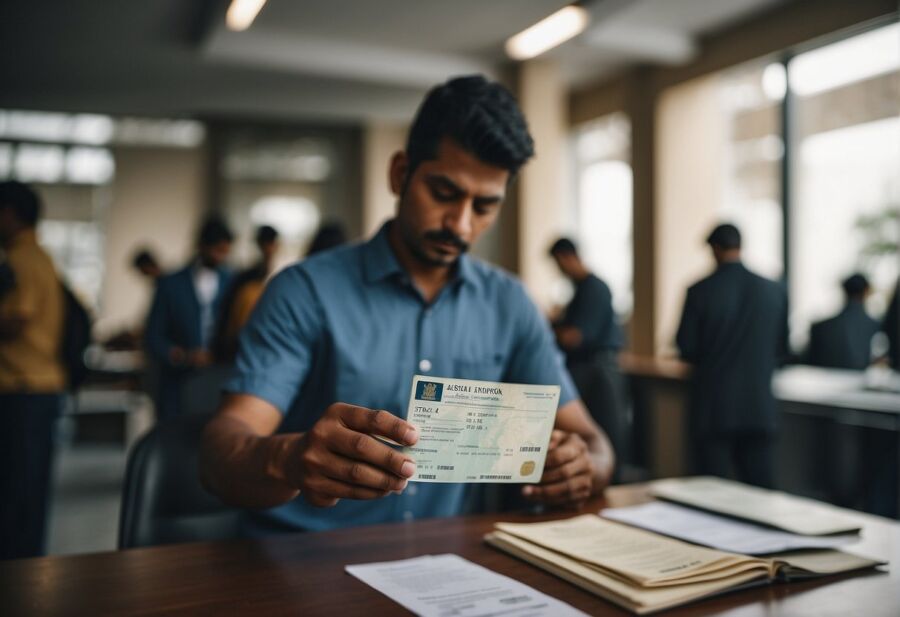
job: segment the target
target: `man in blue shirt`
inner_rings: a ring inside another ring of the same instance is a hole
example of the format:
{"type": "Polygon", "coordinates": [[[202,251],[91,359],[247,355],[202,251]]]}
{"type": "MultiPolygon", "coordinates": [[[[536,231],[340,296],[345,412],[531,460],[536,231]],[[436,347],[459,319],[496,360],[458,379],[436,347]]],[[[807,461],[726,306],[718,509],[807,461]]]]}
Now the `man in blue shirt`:
{"type": "Polygon", "coordinates": [[[606,436],[587,414],[556,351],[550,330],[518,281],[503,272],[465,255],[467,248],[495,222],[509,183],[534,151],[525,120],[511,94],[500,85],[476,76],[454,79],[430,91],[418,112],[405,151],[394,154],[389,171],[391,189],[398,197],[397,216],[366,243],[325,252],[285,270],[271,282],[242,335],[235,376],[217,416],[207,425],[201,455],[201,475],[205,485],[226,502],[256,510],[250,517],[250,531],[313,530],[457,514],[462,510],[465,484],[406,484],[415,469],[415,461],[374,437],[383,436],[405,445],[417,443],[417,429],[404,420],[413,374],[561,385],[560,405],[541,483],[522,488],[524,497],[549,504],[577,505],[604,488],[613,472],[614,456],[606,436]]]}

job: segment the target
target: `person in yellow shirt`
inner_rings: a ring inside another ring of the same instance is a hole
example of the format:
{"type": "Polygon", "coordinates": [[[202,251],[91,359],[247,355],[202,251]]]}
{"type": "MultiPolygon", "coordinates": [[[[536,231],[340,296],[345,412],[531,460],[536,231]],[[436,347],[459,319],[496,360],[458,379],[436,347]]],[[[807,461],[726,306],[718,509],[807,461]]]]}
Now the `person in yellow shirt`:
{"type": "Polygon", "coordinates": [[[64,324],[64,303],[62,287],[50,258],[37,243],[35,231],[41,207],[37,194],[27,185],[14,181],[0,182],[0,240],[4,253],[8,284],[0,294],[0,470],[0,559],[32,557],[43,554],[53,450],[53,429],[60,411],[66,376],[60,353],[64,324]]]}
{"type": "Polygon", "coordinates": [[[254,266],[238,274],[228,290],[216,328],[213,349],[216,362],[223,364],[231,364],[237,355],[238,337],[242,328],[249,318],[264,289],[266,282],[273,271],[274,263],[280,244],[278,231],[271,226],[263,225],[257,229],[255,240],[260,253],[260,259],[254,266]]]}

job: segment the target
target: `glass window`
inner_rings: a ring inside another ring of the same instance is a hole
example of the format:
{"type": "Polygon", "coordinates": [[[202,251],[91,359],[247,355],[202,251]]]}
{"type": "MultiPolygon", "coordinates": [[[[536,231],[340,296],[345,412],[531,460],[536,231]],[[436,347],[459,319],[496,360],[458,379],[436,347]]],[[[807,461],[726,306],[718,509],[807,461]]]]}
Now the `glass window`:
{"type": "Polygon", "coordinates": [[[781,135],[780,105],[785,93],[786,81],[783,64],[759,61],[724,72],[720,82],[720,105],[725,117],[725,131],[722,153],[723,179],[717,215],[720,220],[734,223],[741,230],[743,238],[743,259],[751,269],[761,275],[774,279],[782,278],[784,268],[783,245],[783,212],[781,204],[780,166],[784,151],[781,135]]]}
{"type": "Polygon", "coordinates": [[[900,118],[898,114],[898,83],[900,79],[900,25],[893,24],[797,55],[788,65],[788,82],[796,98],[795,111],[793,181],[790,246],[793,343],[798,347],[805,344],[810,323],[836,313],[844,303],[839,281],[854,271],[862,271],[872,282],[874,292],[869,307],[872,314],[880,317],[898,276],[897,236],[900,207],[900,118]]]}
{"type": "Polygon", "coordinates": [[[587,267],[608,284],[612,292],[614,309],[623,319],[630,315],[633,306],[632,205],[632,172],[630,164],[630,122],[624,113],[615,113],[596,120],[580,128],[575,135],[576,178],[577,204],[575,215],[575,238],[587,267]]]}

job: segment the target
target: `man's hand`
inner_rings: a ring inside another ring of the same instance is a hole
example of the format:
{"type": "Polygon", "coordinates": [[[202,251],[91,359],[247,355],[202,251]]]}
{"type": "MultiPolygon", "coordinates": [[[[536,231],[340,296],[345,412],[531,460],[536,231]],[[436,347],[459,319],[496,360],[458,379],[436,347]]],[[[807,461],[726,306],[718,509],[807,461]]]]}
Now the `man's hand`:
{"type": "Polygon", "coordinates": [[[418,432],[412,425],[388,412],[340,403],[335,403],[328,408],[322,418],[296,442],[291,461],[287,462],[285,473],[287,482],[299,489],[308,501],[316,506],[331,507],[342,498],[361,499],[377,499],[406,488],[407,479],[415,473],[415,462],[374,437],[374,435],[388,438],[402,445],[414,445],[418,439],[418,432]]]}
{"type": "Polygon", "coordinates": [[[201,348],[190,350],[187,355],[187,364],[194,368],[203,368],[209,366],[213,363],[213,358],[210,352],[201,348]]]}
{"type": "Polygon", "coordinates": [[[543,476],[538,485],[528,485],[523,488],[523,495],[532,500],[545,503],[549,505],[578,508],[591,496],[595,474],[594,462],[590,454],[587,443],[578,434],[555,429],[551,435],[543,476]]]}

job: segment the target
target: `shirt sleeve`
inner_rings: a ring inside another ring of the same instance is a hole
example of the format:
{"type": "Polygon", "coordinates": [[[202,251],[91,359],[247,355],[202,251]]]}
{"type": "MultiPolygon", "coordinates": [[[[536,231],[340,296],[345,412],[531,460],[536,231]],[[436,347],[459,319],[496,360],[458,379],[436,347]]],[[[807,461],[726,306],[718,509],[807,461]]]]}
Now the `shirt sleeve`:
{"type": "Polygon", "coordinates": [[[504,381],[516,383],[547,384],[555,384],[561,387],[559,403],[560,407],[578,397],[577,391],[564,364],[563,355],[557,347],[548,323],[543,317],[520,285],[516,285],[514,289],[515,305],[520,307],[517,316],[516,338],[511,359],[504,376],[504,381]]]}
{"type": "Polygon", "coordinates": [[[0,318],[13,320],[27,320],[31,318],[37,313],[39,302],[38,288],[35,283],[40,277],[30,269],[27,264],[17,260],[8,264],[13,274],[14,280],[14,286],[0,297],[0,318]]]}
{"type": "Polygon", "coordinates": [[[241,334],[235,370],[232,378],[225,385],[226,391],[253,395],[269,402],[284,414],[289,410],[310,370],[314,345],[321,335],[324,323],[323,312],[306,273],[297,268],[289,268],[278,275],[269,283],[241,334]]]}
{"type": "Polygon", "coordinates": [[[611,329],[614,318],[611,302],[611,294],[606,286],[597,279],[589,279],[581,288],[566,312],[566,324],[575,327],[581,332],[582,340],[577,349],[592,349],[607,342],[603,340],[603,335],[611,329]]]}

